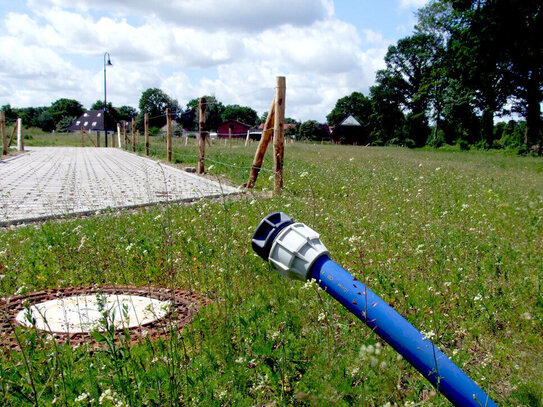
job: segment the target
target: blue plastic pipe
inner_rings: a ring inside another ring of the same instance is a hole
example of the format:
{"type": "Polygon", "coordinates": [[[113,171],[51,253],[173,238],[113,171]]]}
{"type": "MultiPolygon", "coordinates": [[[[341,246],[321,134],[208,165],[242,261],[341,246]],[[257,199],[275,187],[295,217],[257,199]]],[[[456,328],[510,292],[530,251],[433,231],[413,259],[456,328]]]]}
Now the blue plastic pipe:
{"type": "Polygon", "coordinates": [[[363,322],[398,352],[441,392],[444,396],[456,406],[469,406],[486,407],[497,406],[469,377],[428,339],[405,319],[378,296],[327,256],[321,256],[314,264],[310,272],[311,278],[315,279],[321,287],[363,322]]]}
{"type": "Polygon", "coordinates": [[[477,407],[491,407],[498,406],[470,378],[428,339],[377,295],[340,266],[329,258],[327,249],[321,243],[317,233],[302,224],[294,224],[291,218],[281,212],[276,212],[265,217],[253,234],[252,245],[254,250],[263,258],[275,264],[280,273],[289,277],[294,276],[301,279],[315,279],[322,288],[362,321],[400,354],[428,380],[450,401],[456,406],[477,407]],[[314,258],[305,265],[304,260],[314,258]]]}

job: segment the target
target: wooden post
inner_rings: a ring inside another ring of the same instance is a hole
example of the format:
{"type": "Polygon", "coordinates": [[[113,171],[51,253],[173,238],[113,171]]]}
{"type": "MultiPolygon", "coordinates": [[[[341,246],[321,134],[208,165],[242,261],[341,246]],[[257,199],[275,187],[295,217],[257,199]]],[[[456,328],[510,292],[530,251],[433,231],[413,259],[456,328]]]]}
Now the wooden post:
{"type": "Polygon", "coordinates": [[[17,150],[20,151],[24,151],[24,144],[22,130],[22,120],[19,116],[17,119],[17,150]]]}
{"type": "Polygon", "coordinates": [[[7,137],[5,123],[5,113],[4,111],[0,111],[0,124],[2,136],[2,155],[7,155],[7,137]]]}
{"type": "Polygon", "coordinates": [[[149,156],[149,141],[148,122],[148,113],[145,113],[144,116],[144,134],[145,140],[146,156],[149,156]]]}
{"type": "Polygon", "coordinates": [[[136,119],[132,118],[131,123],[131,133],[132,147],[132,151],[134,152],[136,151],[135,134],[135,120],[136,119]]]}
{"type": "Polygon", "coordinates": [[[167,161],[171,163],[172,157],[172,133],[171,112],[171,108],[167,108],[166,112],[167,122],[167,132],[166,136],[167,136],[166,142],[167,150],[167,161]]]}
{"type": "Polygon", "coordinates": [[[185,133],[184,131],[185,140],[185,144],[183,145],[187,146],[188,142],[188,137],[189,133],[185,133]]]}
{"type": "Polygon", "coordinates": [[[123,121],[123,126],[122,124],[123,129],[123,133],[124,145],[125,150],[128,150],[128,142],[126,130],[126,121],[123,121]]]}
{"type": "Polygon", "coordinates": [[[121,138],[120,123],[117,123],[117,135],[118,147],[121,148],[121,138]]]}
{"type": "Polygon", "coordinates": [[[206,109],[207,107],[205,98],[201,98],[199,105],[199,138],[198,142],[199,146],[199,157],[198,164],[197,173],[200,174],[204,173],[205,167],[205,144],[207,135],[205,131],[206,119],[206,109]]]}
{"type": "Polygon", "coordinates": [[[272,138],[272,132],[274,124],[275,108],[275,96],[265,122],[260,140],[254,158],[253,163],[249,177],[248,182],[244,186],[247,188],[253,188],[259,173],[268,145],[272,138]]]}
{"type": "Polygon", "coordinates": [[[250,137],[250,129],[249,131],[248,129],[245,143],[245,147],[247,147],[250,137]]]}
{"type": "Polygon", "coordinates": [[[16,121],[11,135],[10,140],[8,144],[8,147],[11,147],[12,143],[14,139],[15,134],[17,133],[18,125],[18,121],[16,121]]]}
{"type": "Polygon", "coordinates": [[[86,146],[84,144],[84,134],[82,130],[81,133],[81,147],[82,147],[86,146]]]}
{"type": "MultiPolygon", "coordinates": [[[[96,145],[97,147],[101,147],[101,142],[100,133],[101,132],[97,131],[96,136],[96,145]]],[[[104,118],[104,128],[105,126],[105,116],[104,118]]]]}
{"type": "Polygon", "coordinates": [[[83,127],[81,127],[81,131],[84,136],[86,134],[89,139],[94,146],[94,147],[98,147],[97,146],[92,139],[89,133],[87,133],[86,129],[83,127]]]}
{"type": "Polygon", "coordinates": [[[229,146],[231,149],[232,145],[232,129],[233,128],[229,127],[229,146]]]}
{"type": "Polygon", "coordinates": [[[285,77],[277,77],[277,83],[275,103],[274,137],[273,145],[274,145],[274,193],[276,195],[280,194],[283,186],[283,168],[284,146],[284,129],[285,107],[286,83],[285,77]]]}

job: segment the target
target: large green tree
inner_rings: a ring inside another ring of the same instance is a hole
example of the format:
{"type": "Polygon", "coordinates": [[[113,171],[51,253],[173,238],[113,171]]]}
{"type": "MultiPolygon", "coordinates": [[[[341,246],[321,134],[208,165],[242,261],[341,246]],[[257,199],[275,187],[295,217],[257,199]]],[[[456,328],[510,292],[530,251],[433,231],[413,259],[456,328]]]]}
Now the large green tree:
{"type": "Polygon", "coordinates": [[[156,88],[149,88],[142,93],[139,102],[139,107],[140,113],[138,117],[138,127],[143,128],[143,122],[144,114],[147,113],[149,118],[149,126],[159,128],[166,124],[166,112],[167,108],[178,110],[180,110],[177,100],[173,99],[160,89],[156,88]]]}
{"type": "MultiPolygon", "coordinates": [[[[453,39],[457,39],[475,62],[473,72],[476,82],[481,79],[486,80],[483,84],[493,90],[488,97],[486,109],[492,108],[493,100],[501,108],[508,98],[514,100],[515,110],[526,118],[527,126],[526,144],[531,145],[536,144],[543,145],[541,113],[541,104],[543,100],[543,28],[543,3],[539,1],[495,0],[453,0],[452,5],[460,16],[459,21],[463,24],[458,24],[452,32],[453,39]],[[466,37],[472,42],[461,41],[466,37]]],[[[488,123],[485,127],[485,133],[489,131],[488,123]]]]}
{"type": "Polygon", "coordinates": [[[259,119],[257,112],[253,109],[245,106],[240,106],[235,104],[233,105],[226,105],[223,110],[221,115],[222,121],[233,120],[237,120],[246,124],[252,126],[256,125],[259,119]]]}
{"type": "Polygon", "coordinates": [[[395,87],[395,91],[402,96],[401,103],[407,114],[406,120],[407,132],[407,137],[413,140],[415,146],[421,146],[426,143],[429,133],[428,119],[426,114],[430,104],[430,96],[432,88],[431,78],[434,65],[440,51],[440,38],[434,35],[423,33],[417,33],[412,36],[399,40],[396,45],[390,46],[385,57],[386,69],[392,79],[389,84],[395,87]]]}
{"type": "Polygon", "coordinates": [[[370,140],[379,145],[386,144],[392,140],[396,140],[402,144],[405,140],[405,116],[402,110],[402,105],[404,102],[404,95],[396,90],[401,85],[396,82],[403,80],[393,73],[387,70],[381,70],[377,72],[376,79],[377,84],[370,88],[370,93],[372,105],[371,128],[370,140]]]}
{"type": "Polygon", "coordinates": [[[47,110],[47,111],[53,120],[56,126],[63,118],[70,117],[77,117],[81,115],[84,111],[83,105],[76,100],[64,98],[61,98],[52,103],[50,107],[47,110]]]}

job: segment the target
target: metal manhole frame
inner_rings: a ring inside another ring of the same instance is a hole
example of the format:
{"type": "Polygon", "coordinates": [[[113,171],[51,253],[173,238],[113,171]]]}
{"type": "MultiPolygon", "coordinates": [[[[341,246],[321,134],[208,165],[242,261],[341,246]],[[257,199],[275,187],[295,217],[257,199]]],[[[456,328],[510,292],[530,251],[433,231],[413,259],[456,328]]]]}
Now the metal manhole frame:
{"type": "Polygon", "coordinates": [[[184,326],[190,323],[193,317],[201,307],[206,306],[211,301],[204,296],[179,289],[151,287],[121,286],[83,286],[41,290],[23,295],[18,295],[0,299],[0,346],[5,349],[20,350],[19,342],[14,334],[14,328],[17,327],[23,330],[34,330],[37,334],[46,336],[62,344],[69,343],[73,346],[88,344],[95,348],[101,345],[90,332],[67,333],[47,331],[21,325],[16,319],[17,314],[28,307],[47,301],[65,297],[99,294],[114,295],[134,295],[152,298],[161,301],[169,301],[170,305],[168,313],[160,319],[135,327],[116,331],[115,337],[118,342],[127,330],[132,345],[146,338],[153,339],[164,338],[170,336],[172,328],[178,331],[184,326]]]}

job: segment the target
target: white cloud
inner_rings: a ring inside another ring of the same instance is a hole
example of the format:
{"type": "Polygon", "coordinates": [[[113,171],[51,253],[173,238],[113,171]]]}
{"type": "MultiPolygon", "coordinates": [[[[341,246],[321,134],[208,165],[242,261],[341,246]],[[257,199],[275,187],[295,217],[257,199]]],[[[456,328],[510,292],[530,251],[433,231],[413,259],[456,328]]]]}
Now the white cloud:
{"type": "Polygon", "coordinates": [[[380,33],[369,30],[360,31],[335,17],[332,0],[289,0],[268,1],[255,0],[250,3],[234,0],[225,3],[217,0],[190,0],[166,2],[99,0],[91,3],[85,0],[29,0],[29,13],[7,13],[3,21],[5,33],[0,35],[0,79],[8,91],[0,94],[0,104],[10,103],[14,106],[47,105],[61,97],[73,97],[88,106],[103,96],[103,73],[102,58],[105,51],[110,52],[114,66],[108,69],[108,100],[115,105],[137,105],[142,91],[149,87],[160,87],[183,105],[189,100],[207,93],[214,95],[225,104],[235,103],[253,107],[261,113],[268,110],[273,96],[276,75],[287,76],[287,116],[301,120],[314,119],[323,121],[338,99],[354,91],[367,91],[373,82],[376,70],[381,68],[388,44],[380,33]]]}
{"type": "Polygon", "coordinates": [[[425,6],[428,2],[430,0],[400,0],[400,7],[403,8],[419,8],[425,6]]]}
{"type": "Polygon", "coordinates": [[[140,15],[146,18],[153,17],[179,25],[195,27],[208,30],[219,30],[223,29],[245,31],[258,31],[287,24],[296,25],[310,25],[315,21],[325,19],[331,11],[330,0],[234,0],[183,0],[161,1],[135,0],[128,2],[124,0],[96,0],[91,3],[86,0],[32,0],[28,3],[38,10],[48,9],[52,6],[59,8],[69,8],[85,12],[94,9],[113,11],[122,15],[140,15]]]}

